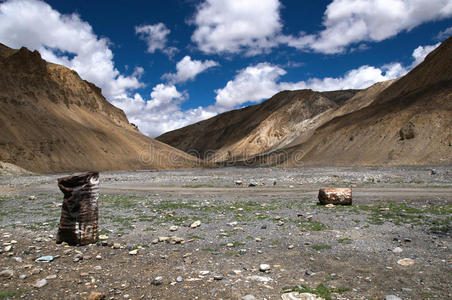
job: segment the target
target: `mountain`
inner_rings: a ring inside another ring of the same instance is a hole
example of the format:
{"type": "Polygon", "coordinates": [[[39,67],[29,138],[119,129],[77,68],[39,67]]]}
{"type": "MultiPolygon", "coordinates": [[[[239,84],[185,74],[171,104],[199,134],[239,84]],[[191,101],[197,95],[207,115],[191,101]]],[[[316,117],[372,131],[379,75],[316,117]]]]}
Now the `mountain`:
{"type": "Polygon", "coordinates": [[[62,66],[46,62],[37,51],[32,52],[25,48],[14,50],[0,44],[0,129],[0,161],[13,164],[31,171],[40,173],[93,170],[147,169],[162,168],[192,167],[198,165],[197,159],[183,152],[141,134],[134,125],[129,123],[123,111],[113,106],[102,96],[100,88],[89,82],[82,80],[76,72],[62,66]]]}
{"type": "Polygon", "coordinates": [[[309,90],[301,90],[299,91],[284,91],[277,94],[268,100],[260,104],[226,112],[214,117],[162,135],[155,139],[187,152],[198,154],[202,157],[216,162],[234,160],[239,160],[265,152],[288,143],[300,132],[317,125],[322,118],[336,109],[347,99],[354,96],[358,91],[352,90],[320,93],[309,90]]]}
{"type": "Polygon", "coordinates": [[[307,90],[281,92],[261,104],[221,114],[213,118],[161,135],[157,139],[182,150],[209,154],[217,163],[232,165],[276,165],[293,167],[304,166],[377,165],[421,165],[452,164],[452,38],[449,39],[427,56],[424,62],[399,79],[378,83],[364,90],[358,91],[337,91],[321,93],[307,90]]]}

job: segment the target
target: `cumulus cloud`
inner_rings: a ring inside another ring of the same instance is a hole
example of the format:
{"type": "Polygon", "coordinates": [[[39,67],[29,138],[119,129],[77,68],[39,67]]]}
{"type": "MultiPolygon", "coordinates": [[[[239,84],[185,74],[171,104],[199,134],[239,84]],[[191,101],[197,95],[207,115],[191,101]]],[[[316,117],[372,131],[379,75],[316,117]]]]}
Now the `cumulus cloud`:
{"type": "Polygon", "coordinates": [[[116,99],[111,103],[124,110],[128,117],[130,122],[136,124],[141,132],[151,137],[155,137],[165,132],[179,128],[213,116],[217,113],[210,107],[205,108],[201,107],[182,111],[180,106],[182,102],[188,99],[188,95],[183,92],[179,92],[175,86],[171,84],[158,84],[153,89],[150,95],[150,99],[144,99],[139,93],[135,94],[133,98],[128,97],[121,99],[116,99]]]}
{"type": "Polygon", "coordinates": [[[278,0],[231,0],[227,1],[221,0],[207,0],[199,5],[192,21],[197,27],[192,36],[192,41],[195,42],[200,50],[206,53],[238,53],[244,51],[250,55],[259,53],[277,45],[275,37],[280,31],[282,27],[279,14],[280,4],[278,0]]]}
{"type": "Polygon", "coordinates": [[[302,32],[297,37],[291,36],[286,36],[280,37],[280,41],[298,49],[307,50],[329,54],[344,52],[349,45],[365,41],[381,41],[394,36],[403,31],[409,31],[419,25],[426,22],[447,18],[452,16],[452,2],[448,0],[366,0],[362,1],[354,0],[335,0],[329,4],[324,14],[323,26],[326,28],[317,34],[306,34],[302,32]]]}
{"type": "Polygon", "coordinates": [[[198,60],[192,60],[190,56],[186,56],[176,64],[176,68],[177,72],[175,73],[167,73],[162,76],[163,79],[166,79],[173,83],[182,83],[187,81],[192,80],[199,74],[203,72],[209,68],[220,65],[218,63],[212,60],[206,60],[202,61],[198,60]]]}
{"type": "Polygon", "coordinates": [[[437,40],[443,40],[449,38],[451,35],[452,37],[452,27],[449,27],[444,30],[438,33],[438,35],[436,37],[437,40]]]}
{"type": "Polygon", "coordinates": [[[413,68],[422,62],[429,53],[435,49],[441,44],[439,43],[438,43],[434,45],[420,46],[418,47],[414,50],[412,55],[414,59],[414,61],[411,67],[413,68]]]}
{"type": "Polygon", "coordinates": [[[139,38],[146,42],[147,46],[147,51],[150,53],[154,53],[157,49],[170,56],[171,56],[178,50],[173,47],[166,47],[167,41],[167,36],[171,33],[170,29],[168,29],[166,25],[162,23],[158,23],[153,25],[143,25],[135,27],[135,31],[139,38]]]}
{"type": "Polygon", "coordinates": [[[86,22],[82,21],[77,14],[63,15],[44,2],[36,0],[11,0],[0,3],[0,40],[9,47],[16,48],[24,46],[32,50],[38,50],[44,59],[55,63],[64,65],[78,72],[83,79],[90,81],[101,87],[104,95],[108,98],[122,97],[129,91],[142,86],[138,73],[127,76],[122,74],[114,67],[113,54],[109,47],[109,41],[104,38],[99,38],[94,34],[91,26],[86,22]]]}

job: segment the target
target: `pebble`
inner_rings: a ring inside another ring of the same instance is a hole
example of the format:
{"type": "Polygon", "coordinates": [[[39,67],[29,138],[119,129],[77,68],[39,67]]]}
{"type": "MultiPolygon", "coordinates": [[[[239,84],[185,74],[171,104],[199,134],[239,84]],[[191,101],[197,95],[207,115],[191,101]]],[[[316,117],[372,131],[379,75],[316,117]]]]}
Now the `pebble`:
{"type": "Polygon", "coordinates": [[[260,271],[265,272],[270,270],[270,265],[268,264],[260,264],[259,269],[260,271]]]}
{"type": "Polygon", "coordinates": [[[98,265],[94,267],[94,270],[99,271],[103,270],[101,269],[103,268],[99,265],[98,265]]]}
{"type": "Polygon", "coordinates": [[[401,300],[403,299],[394,295],[387,295],[385,298],[385,300],[401,300]]]}
{"type": "Polygon", "coordinates": [[[0,272],[0,277],[4,277],[9,278],[13,277],[14,273],[12,270],[7,269],[0,272]]]}
{"type": "Polygon", "coordinates": [[[178,276],[176,279],[177,282],[182,282],[183,280],[182,276],[178,276]]]}
{"type": "Polygon", "coordinates": [[[414,260],[409,258],[404,258],[399,260],[398,259],[397,264],[404,266],[410,266],[414,264],[414,260]]]}
{"type": "Polygon", "coordinates": [[[311,270],[307,269],[305,272],[306,275],[308,276],[312,275],[313,272],[311,270]]]}
{"type": "Polygon", "coordinates": [[[395,248],[391,251],[394,253],[400,253],[404,250],[402,248],[398,247],[395,248]]]}
{"type": "Polygon", "coordinates": [[[11,251],[12,249],[12,245],[7,245],[9,246],[4,247],[4,251],[7,252],[11,251]]]}
{"type": "Polygon", "coordinates": [[[159,239],[154,239],[150,242],[153,244],[157,244],[159,241],[159,239]]]}
{"type": "Polygon", "coordinates": [[[37,281],[34,286],[34,287],[39,288],[41,288],[45,286],[46,284],[47,286],[47,281],[46,279],[42,279],[42,280],[37,281]]]}
{"type": "Polygon", "coordinates": [[[51,275],[50,275],[45,278],[47,280],[56,279],[57,277],[57,275],[55,274],[51,275]]]}
{"type": "Polygon", "coordinates": [[[100,300],[105,299],[105,297],[102,293],[98,292],[91,292],[88,298],[88,300],[100,300]]]}
{"type": "Polygon", "coordinates": [[[281,299],[284,300],[319,300],[324,299],[324,298],[316,296],[316,295],[309,293],[305,293],[292,292],[288,293],[285,293],[281,295],[281,299]]]}
{"type": "Polygon", "coordinates": [[[226,246],[229,247],[233,247],[234,246],[233,243],[227,243],[226,246]]]}
{"type": "Polygon", "coordinates": [[[245,249],[240,249],[239,252],[240,255],[242,255],[246,254],[247,250],[245,249]]]}
{"type": "Polygon", "coordinates": [[[256,242],[261,242],[262,240],[262,239],[258,237],[256,238],[255,239],[256,242]]]}
{"type": "Polygon", "coordinates": [[[108,239],[108,236],[106,235],[100,235],[99,238],[99,240],[103,241],[108,239]]]}
{"type": "Polygon", "coordinates": [[[289,244],[288,249],[293,249],[294,247],[294,245],[290,245],[289,244]]]}
{"type": "Polygon", "coordinates": [[[112,247],[114,249],[120,249],[121,245],[118,243],[114,243],[112,247]]]}
{"type": "Polygon", "coordinates": [[[163,280],[163,277],[161,276],[157,276],[157,278],[156,276],[152,282],[152,284],[158,286],[156,285],[161,285],[163,280]]]}
{"type": "Polygon", "coordinates": [[[164,236],[160,236],[159,238],[158,236],[158,241],[161,242],[167,242],[169,239],[169,237],[164,236]]]}
{"type": "Polygon", "coordinates": [[[196,228],[200,226],[201,225],[201,221],[198,220],[194,222],[189,226],[192,228],[196,228]]]}
{"type": "Polygon", "coordinates": [[[16,262],[21,263],[23,262],[23,259],[20,257],[13,257],[13,258],[16,262]]]}
{"type": "Polygon", "coordinates": [[[95,258],[98,260],[102,260],[102,256],[101,255],[97,255],[95,258]]]}
{"type": "Polygon", "coordinates": [[[249,294],[244,296],[240,299],[243,300],[256,300],[256,297],[253,295],[249,294]]]}
{"type": "Polygon", "coordinates": [[[19,279],[23,280],[27,278],[27,275],[25,274],[21,274],[19,277],[19,279]]]}
{"type": "Polygon", "coordinates": [[[215,278],[213,279],[218,281],[223,279],[223,276],[221,275],[216,275],[213,277],[215,278]]]}
{"type": "Polygon", "coordinates": [[[30,197],[29,195],[29,200],[34,200],[37,198],[33,195],[31,195],[30,197]]]}
{"type": "Polygon", "coordinates": [[[178,230],[178,226],[172,226],[168,229],[173,232],[178,230]]]}
{"type": "Polygon", "coordinates": [[[209,271],[206,270],[198,272],[201,273],[199,274],[204,276],[209,274],[211,272],[209,271]]]}
{"type": "Polygon", "coordinates": [[[324,206],[327,208],[334,208],[335,206],[335,205],[331,203],[324,206]]]}
{"type": "Polygon", "coordinates": [[[129,255],[137,255],[138,254],[138,250],[136,248],[135,250],[129,251],[129,255]]]}

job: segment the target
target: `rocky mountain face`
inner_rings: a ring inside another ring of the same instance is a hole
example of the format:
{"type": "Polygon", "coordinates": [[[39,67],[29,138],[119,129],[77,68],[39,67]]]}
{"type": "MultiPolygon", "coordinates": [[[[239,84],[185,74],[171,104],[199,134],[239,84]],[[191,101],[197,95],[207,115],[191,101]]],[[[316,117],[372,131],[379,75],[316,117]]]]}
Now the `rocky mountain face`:
{"type": "Polygon", "coordinates": [[[209,154],[209,158],[220,164],[237,165],[276,165],[293,167],[300,166],[365,165],[403,165],[452,164],[452,38],[449,39],[427,56],[426,60],[406,75],[396,80],[378,83],[362,91],[339,91],[318,93],[308,90],[281,92],[261,104],[225,113],[187,127],[166,133],[157,139],[182,150],[196,152],[202,155],[209,154]]]}
{"type": "Polygon", "coordinates": [[[0,161],[13,164],[34,172],[57,172],[87,170],[111,170],[191,167],[197,165],[198,161],[192,156],[143,135],[129,122],[123,111],[110,104],[102,95],[100,89],[93,84],[81,79],[76,72],[65,67],[44,61],[37,51],[32,52],[25,48],[14,50],[0,44],[0,161]]]}

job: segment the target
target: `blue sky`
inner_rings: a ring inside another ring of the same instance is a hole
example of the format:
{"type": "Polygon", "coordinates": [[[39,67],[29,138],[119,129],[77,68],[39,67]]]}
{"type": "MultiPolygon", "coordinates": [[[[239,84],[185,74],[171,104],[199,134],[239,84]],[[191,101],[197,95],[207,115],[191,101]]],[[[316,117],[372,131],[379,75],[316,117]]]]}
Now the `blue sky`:
{"type": "Polygon", "coordinates": [[[125,111],[130,121],[136,124],[143,133],[154,137],[166,131],[178,128],[232,109],[261,102],[281,90],[309,88],[320,91],[353,88],[365,88],[376,82],[402,76],[416,65],[443,40],[452,34],[452,2],[448,0],[339,0],[326,1],[242,0],[90,1],[86,0],[70,1],[9,0],[0,2],[0,42],[14,48],[23,46],[39,50],[46,60],[65,65],[77,71],[81,77],[98,85],[108,100],[125,111]]]}

